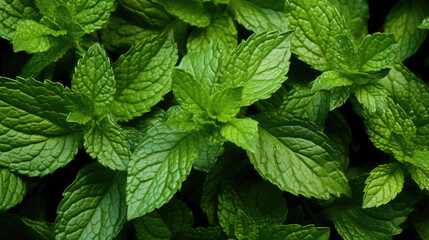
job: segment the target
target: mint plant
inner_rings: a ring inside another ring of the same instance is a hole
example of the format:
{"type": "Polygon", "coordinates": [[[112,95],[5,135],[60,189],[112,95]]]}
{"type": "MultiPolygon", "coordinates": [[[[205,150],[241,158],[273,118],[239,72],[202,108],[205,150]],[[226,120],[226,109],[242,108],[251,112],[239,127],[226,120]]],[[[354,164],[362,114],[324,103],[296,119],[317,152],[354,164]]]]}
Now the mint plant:
{"type": "Polygon", "coordinates": [[[0,65],[0,239],[104,239],[338,239],[428,239],[429,141],[429,91],[426,81],[428,64],[420,59],[427,58],[429,3],[423,0],[400,0],[392,2],[388,9],[371,1],[321,0],[117,0],[63,1],[0,0],[0,35],[8,61],[0,65]],[[382,8],[386,15],[374,18],[382,8]]]}

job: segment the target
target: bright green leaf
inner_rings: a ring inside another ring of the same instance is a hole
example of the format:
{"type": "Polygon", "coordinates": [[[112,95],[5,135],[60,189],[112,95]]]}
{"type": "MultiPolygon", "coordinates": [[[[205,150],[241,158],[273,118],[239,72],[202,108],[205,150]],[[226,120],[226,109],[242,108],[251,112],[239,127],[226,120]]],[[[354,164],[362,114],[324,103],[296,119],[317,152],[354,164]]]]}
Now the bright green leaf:
{"type": "Polygon", "coordinates": [[[429,17],[426,17],[418,27],[422,29],[426,29],[427,31],[429,28],[429,17]]]}
{"type": "Polygon", "coordinates": [[[218,120],[222,122],[232,121],[231,120],[236,117],[236,116],[240,110],[241,100],[242,102],[242,97],[243,87],[236,88],[228,88],[216,93],[212,98],[211,107],[214,115],[216,115],[218,120]]]}
{"type": "Polygon", "coordinates": [[[0,168],[0,213],[7,210],[21,202],[24,197],[26,193],[26,186],[23,180],[19,177],[5,168],[0,168]]]}
{"type": "Polygon", "coordinates": [[[344,18],[347,26],[356,41],[356,42],[360,42],[368,33],[368,29],[369,9],[368,5],[367,0],[330,0],[344,18]]]}
{"type": "Polygon", "coordinates": [[[204,7],[202,3],[196,0],[154,0],[154,2],[161,4],[165,9],[168,12],[173,15],[175,15],[185,22],[198,27],[207,27],[210,23],[210,15],[208,11],[204,7]]]}
{"type": "Polygon", "coordinates": [[[23,0],[0,0],[0,37],[12,41],[15,35],[15,32],[19,22],[24,19],[31,19],[35,20],[38,16],[37,11],[34,7],[33,3],[31,1],[23,0]]]}
{"type": "Polygon", "coordinates": [[[332,88],[346,86],[351,86],[353,83],[349,78],[342,73],[338,71],[332,70],[334,71],[326,71],[321,74],[314,82],[312,88],[312,90],[316,91],[323,90],[331,90],[332,88]]]}
{"type": "Polygon", "coordinates": [[[391,63],[394,59],[397,52],[397,48],[398,46],[395,40],[395,36],[393,34],[379,33],[374,33],[374,34],[366,36],[362,41],[357,50],[360,59],[362,71],[374,71],[390,67],[391,63]]]}
{"type": "Polygon", "coordinates": [[[258,122],[249,118],[237,118],[232,120],[227,123],[222,127],[221,132],[222,136],[226,138],[227,140],[232,142],[238,146],[250,152],[255,153],[257,146],[259,134],[258,133],[258,122]]]}

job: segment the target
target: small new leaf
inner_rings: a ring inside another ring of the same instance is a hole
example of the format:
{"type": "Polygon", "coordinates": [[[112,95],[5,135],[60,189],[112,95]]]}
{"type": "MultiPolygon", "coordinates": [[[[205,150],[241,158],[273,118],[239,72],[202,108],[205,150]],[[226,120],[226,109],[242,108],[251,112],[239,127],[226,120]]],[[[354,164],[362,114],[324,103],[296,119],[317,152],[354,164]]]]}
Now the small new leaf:
{"type": "Polygon", "coordinates": [[[228,141],[232,142],[238,146],[252,153],[255,153],[257,146],[259,134],[258,131],[258,122],[252,119],[248,118],[236,118],[231,120],[222,127],[221,132],[222,136],[226,138],[228,141]]]}

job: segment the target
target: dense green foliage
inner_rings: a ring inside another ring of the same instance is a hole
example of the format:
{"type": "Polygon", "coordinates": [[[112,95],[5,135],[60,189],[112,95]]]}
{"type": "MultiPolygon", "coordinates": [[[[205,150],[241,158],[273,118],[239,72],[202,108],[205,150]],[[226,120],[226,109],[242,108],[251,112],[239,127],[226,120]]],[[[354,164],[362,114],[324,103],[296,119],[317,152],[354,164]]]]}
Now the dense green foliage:
{"type": "Polygon", "coordinates": [[[404,239],[429,239],[429,87],[422,79],[429,68],[428,48],[429,2],[425,0],[400,0],[392,3],[380,20],[370,18],[370,11],[378,6],[364,0],[115,0],[0,0],[0,37],[13,46],[14,54],[8,54],[0,80],[0,239],[44,240],[211,239],[321,240],[340,238],[347,240],[388,240],[399,234],[404,239]],[[69,187],[53,191],[56,181],[69,187]],[[417,58],[422,64],[410,71],[417,58]]]}

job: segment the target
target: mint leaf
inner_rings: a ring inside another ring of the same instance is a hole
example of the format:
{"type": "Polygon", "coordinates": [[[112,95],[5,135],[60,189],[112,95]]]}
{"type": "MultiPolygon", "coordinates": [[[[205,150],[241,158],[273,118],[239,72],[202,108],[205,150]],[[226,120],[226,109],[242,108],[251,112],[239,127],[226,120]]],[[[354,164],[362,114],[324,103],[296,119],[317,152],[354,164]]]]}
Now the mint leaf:
{"type": "Polygon", "coordinates": [[[110,168],[114,170],[126,170],[129,161],[131,156],[130,146],[126,140],[125,135],[120,126],[112,122],[108,117],[104,117],[101,121],[93,123],[90,128],[85,134],[84,138],[85,140],[84,145],[86,150],[92,158],[96,158],[101,164],[110,168]]]}
{"type": "Polygon", "coordinates": [[[223,122],[232,121],[236,116],[240,110],[240,104],[241,106],[243,87],[239,87],[237,88],[228,88],[216,93],[213,97],[212,100],[211,108],[213,112],[217,117],[219,121],[223,122]]]}
{"type": "Polygon", "coordinates": [[[199,114],[205,114],[209,109],[211,103],[210,101],[211,99],[209,94],[205,88],[190,74],[181,69],[174,68],[172,73],[173,83],[172,89],[180,105],[185,109],[192,113],[199,114]]]}
{"type": "Polygon", "coordinates": [[[418,142],[422,145],[427,145],[429,142],[429,120],[427,117],[429,114],[429,88],[407,68],[401,64],[395,64],[387,76],[379,81],[391,95],[394,101],[400,105],[405,112],[409,115],[417,129],[417,133],[418,142]]]}
{"type": "Polygon", "coordinates": [[[186,54],[183,58],[179,66],[179,67],[195,77],[202,86],[211,94],[215,84],[219,82],[219,80],[221,73],[221,68],[225,59],[224,52],[219,42],[216,41],[211,43],[204,49],[199,52],[194,52],[186,54]]]}
{"type": "Polygon", "coordinates": [[[389,107],[387,105],[391,104],[391,99],[388,92],[385,90],[383,86],[376,84],[369,84],[365,85],[360,85],[354,88],[356,99],[362,104],[365,109],[371,112],[374,112],[378,110],[376,109],[380,109],[380,111],[384,111],[384,110],[389,107]]]}
{"type": "Polygon", "coordinates": [[[331,146],[328,138],[323,134],[317,130],[317,126],[297,117],[285,116],[279,113],[267,113],[255,118],[260,122],[259,135],[259,144],[255,153],[248,153],[251,162],[264,179],[268,180],[274,184],[282,190],[290,192],[296,195],[302,195],[306,197],[315,197],[321,199],[330,199],[332,195],[338,197],[342,194],[349,195],[350,191],[347,181],[341,169],[341,160],[338,154],[331,146]]]}
{"type": "Polygon", "coordinates": [[[418,27],[421,29],[424,29],[428,30],[429,28],[429,17],[426,17],[418,27]]]}
{"type": "Polygon", "coordinates": [[[194,147],[198,144],[192,132],[185,128],[178,122],[175,127],[173,123],[167,124],[160,123],[151,127],[148,131],[145,137],[135,151],[128,166],[127,188],[126,189],[127,195],[128,213],[127,218],[130,220],[148,213],[168,202],[179,188],[190,172],[194,160],[198,158],[198,150],[194,147]]]}
{"type": "Polygon", "coordinates": [[[31,176],[43,176],[53,172],[58,168],[65,166],[68,162],[72,160],[74,155],[77,151],[82,139],[81,134],[74,131],[66,120],[68,113],[67,109],[72,103],[65,94],[71,92],[58,83],[54,83],[48,80],[42,83],[32,79],[25,80],[20,78],[16,80],[5,78],[1,78],[0,85],[0,107],[2,110],[0,114],[0,165],[6,166],[19,173],[31,176]]]}
{"type": "Polygon", "coordinates": [[[87,52],[82,59],[80,59],[75,69],[72,82],[72,90],[78,92],[85,94],[93,102],[96,113],[102,112],[104,108],[108,107],[113,100],[116,88],[116,83],[110,63],[110,61],[106,53],[99,44],[95,44],[89,48],[87,52]]]}
{"type": "MultiPolygon", "coordinates": [[[[1,239],[8,240],[22,239],[35,240],[50,240],[55,238],[53,237],[44,235],[36,230],[34,226],[23,220],[26,219],[13,214],[5,213],[0,214],[0,235],[1,239]]],[[[51,227],[50,225],[49,223],[49,227],[51,227]]],[[[46,230],[46,225],[45,228],[46,230]]]]}
{"type": "Polygon", "coordinates": [[[125,173],[116,173],[95,163],[86,166],[78,174],[75,181],[64,191],[63,198],[58,207],[55,225],[57,239],[68,239],[72,240],[83,239],[113,239],[119,232],[126,219],[126,211],[127,207],[124,200],[125,193],[124,189],[125,179],[125,173]]]}
{"type": "Polygon", "coordinates": [[[221,128],[221,132],[222,136],[226,138],[227,140],[248,151],[255,153],[257,146],[259,134],[258,133],[258,122],[252,119],[248,118],[238,118],[232,120],[227,123],[221,128]]]}
{"type": "Polygon", "coordinates": [[[16,29],[20,21],[24,19],[31,19],[36,20],[38,17],[37,11],[31,1],[23,0],[0,0],[0,37],[12,41],[15,35],[16,29]]]}
{"type": "Polygon", "coordinates": [[[417,184],[421,190],[429,190],[429,170],[425,169],[422,169],[416,166],[410,165],[407,169],[411,176],[411,177],[417,184]]]}
{"type": "Polygon", "coordinates": [[[236,219],[240,217],[240,211],[246,215],[257,224],[281,224],[286,218],[287,212],[286,203],[282,196],[281,192],[274,186],[266,182],[260,181],[246,182],[248,181],[237,184],[224,184],[218,195],[218,199],[219,203],[218,208],[218,215],[220,224],[229,237],[234,235],[234,223],[236,219]],[[262,202],[268,202],[269,200],[270,204],[259,204],[262,202]]]}
{"type": "Polygon", "coordinates": [[[296,224],[292,224],[288,225],[278,225],[270,226],[266,228],[262,228],[260,235],[260,239],[275,239],[296,240],[328,240],[329,238],[330,232],[329,228],[321,227],[316,227],[312,225],[301,226],[296,224]]]}
{"type": "Polygon", "coordinates": [[[327,71],[323,72],[320,76],[316,78],[311,89],[316,91],[323,90],[331,90],[332,88],[346,86],[351,86],[353,83],[349,78],[342,73],[338,71],[332,70],[334,71],[327,71]]]}
{"type": "Polygon", "coordinates": [[[159,35],[160,31],[152,29],[146,29],[133,23],[117,17],[111,16],[108,25],[104,28],[100,30],[100,34],[104,45],[109,49],[120,50],[128,50],[130,46],[136,44],[140,41],[144,39],[153,35],[159,35]]]}
{"type": "Polygon", "coordinates": [[[269,98],[275,91],[281,87],[281,83],[286,80],[285,74],[289,71],[290,45],[291,32],[281,33],[269,32],[254,35],[246,41],[242,42],[229,57],[224,66],[223,73],[220,79],[220,83],[226,87],[244,87],[241,106],[248,106],[259,100],[269,98]]]}
{"type": "Polygon", "coordinates": [[[346,24],[352,35],[357,43],[361,41],[368,33],[368,29],[369,9],[368,4],[366,0],[329,0],[337,9],[342,16],[344,16],[346,24]]]}
{"type": "Polygon", "coordinates": [[[22,68],[19,75],[25,78],[31,77],[35,77],[40,74],[41,71],[46,68],[49,64],[57,62],[60,58],[64,56],[68,50],[72,47],[72,42],[65,39],[61,41],[55,43],[55,46],[44,52],[35,54],[30,58],[22,68]]]}
{"type": "Polygon", "coordinates": [[[211,19],[210,23],[211,24],[204,28],[197,28],[192,31],[188,38],[186,46],[187,46],[188,54],[192,52],[198,52],[204,49],[213,41],[219,41],[221,48],[227,53],[229,53],[236,48],[237,44],[237,30],[234,23],[233,19],[225,13],[219,9],[215,8],[210,10],[211,19]]]}
{"type": "Polygon", "coordinates": [[[213,129],[210,125],[204,129],[200,129],[197,134],[198,142],[197,148],[199,153],[199,157],[195,160],[193,164],[193,168],[200,171],[210,172],[213,168],[216,162],[219,155],[221,155],[224,149],[223,146],[223,139],[218,129],[213,129]]]}
{"type": "Polygon", "coordinates": [[[66,31],[57,31],[49,28],[35,21],[31,20],[21,20],[18,24],[12,43],[13,43],[15,52],[22,51],[26,51],[29,53],[35,53],[44,52],[48,50],[55,45],[55,41],[59,41],[55,38],[66,34],[66,31]]]}
{"type": "Polygon", "coordinates": [[[169,239],[179,233],[186,230],[191,229],[193,223],[193,219],[192,212],[188,208],[185,203],[173,198],[173,199],[162,207],[142,217],[138,218],[134,221],[134,225],[136,229],[137,235],[137,239],[142,240],[148,240],[169,239]]]}
{"type": "Polygon", "coordinates": [[[416,0],[411,0],[407,2],[398,2],[390,11],[386,19],[384,27],[384,32],[395,34],[396,40],[398,43],[398,52],[395,59],[398,63],[403,61],[415,53],[426,39],[428,32],[417,28],[422,23],[423,19],[429,15],[429,5],[426,1],[416,0]]]}
{"type": "Polygon", "coordinates": [[[168,12],[173,15],[175,15],[185,22],[198,27],[207,27],[210,23],[210,15],[201,2],[197,0],[154,0],[154,2],[161,4],[165,9],[168,12]]]}
{"type": "Polygon", "coordinates": [[[288,20],[282,6],[281,1],[269,1],[269,3],[264,5],[264,1],[242,0],[231,0],[228,6],[230,10],[233,14],[238,23],[242,25],[247,29],[252,31],[256,33],[261,33],[267,31],[278,31],[283,32],[288,30],[288,20]],[[276,9],[272,9],[273,5],[277,3],[281,6],[276,9]]]}
{"type": "Polygon", "coordinates": [[[328,115],[330,105],[329,100],[329,94],[324,91],[313,91],[309,88],[297,85],[292,88],[292,90],[284,96],[283,101],[279,107],[280,110],[286,113],[292,114],[296,114],[302,117],[310,120],[314,123],[323,128],[326,116],[328,115]]]}
{"type": "Polygon", "coordinates": [[[398,45],[396,43],[394,34],[375,33],[374,34],[366,36],[362,41],[357,50],[357,52],[360,58],[361,65],[360,69],[363,71],[376,71],[385,68],[389,67],[391,63],[394,59],[397,52],[398,45]]]}
{"type": "Polygon", "coordinates": [[[334,64],[333,68],[340,70],[344,70],[347,72],[355,72],[359,69],[360,65],[358,53],[356,52],[355,45],[353,41],[349,35],[339,35],[335,37],[335,46],[336,50],[334,53],[334,58],[331,60],[334,64]]]}
{"type": "Polygon", "coordinates": [[[100,29],[109,20],[110,12],[114,10],[114,0],[89,0],[84,2],[77,0],[56,0],[60,4],[64,4],[70,12],[71,15],[76,22],[83,28],[86,33],[90,33],[100,29]]]}
{"type": "Polygon", "coordinates": [[[321,1],[317,0],[302,1],[296,0],[291,0],[286,3],[287,8],[289,11],[288,15],[291,27],[289,27],[295,31],[292,40],[292,51],[297,55],[299,59],[309,64],[315,69],[322,71],[331,70],[334,66],[333,61],[335,50],[335,37],[339,35],[347,35],[348,33],[344,19],[339,14],[335,7],[331,3],[326,0],[321,1]]]}
{"type": "Polygon", "coordinates": [[[5,211],[16,205],[21,202],[24,197],[26,193],[26,186],[22,179],[16,175],[5,168],[0,168],[0,211],[5,211]]]}
{"type": "Polygon", "coordinates": [[[176,240],[218,240],[227,239],[227,238],[224,233],[220,228],[219,226],[215,227],[210,227],[206,228],[198,227],[198,228],[180,232],[171,239],[176,240]]]}
{"type": "Polygon", "coordinates": [[[242,211],[238,209],[236,216],[233,220],[234,232],[235,237],[240,240],[249,239],[258,239],[259,235],[259,231],[258,226],[254,220],[248,216],[242,211]]]}
{"type": "Polygon", "coordinates": [[[380,165],[372,170],[369,176],[366,181],[366,185],[364,190],[363,203],[362,207],[367,208],[378,207],[387,203],[393,199],[401,192],[404,182],[404,174],[400,166],[396,164],[387,164],[383,165],[380,165]]]}
{"type": "Polygon", "coordinates": [[[124,14],[128,14],[136,18],[140,22],[142,26],[146,26],[152,28],[164,27],[172,20],[172,16],[165,11],[162,6],[149,0],[121,0],[119,2],[120,10],[125,9],[124,14]]]}
{"type": "Polygon", "coordinates": [[[378,108],[374,112],[368,111],[362,111],[365,118],[365,125],[369,137],[376,147],[388,153],[394,153],[396,158],[403,159],[404,155],[408,153],[408,146],[407,142],[412,140],[416,133],[416,128],[409,116],[404,111],[399,105],[395,104],[389,97],[387,100],[387,104],[384,109],[378,108]]]}
{"type": "Polygon", "coordinates": [[[116,95],[111,107],[113,113],[116,118],[121,121],[126,121],[149,111],[152,106],[159,102],[166,93],[170,91],[171,79],[171,70],[177,60],[177,48],[174,42],[172,33],[153,36],[144,39],[122,56],[114,63],[113,68],[117,84],[116,95]]]}

